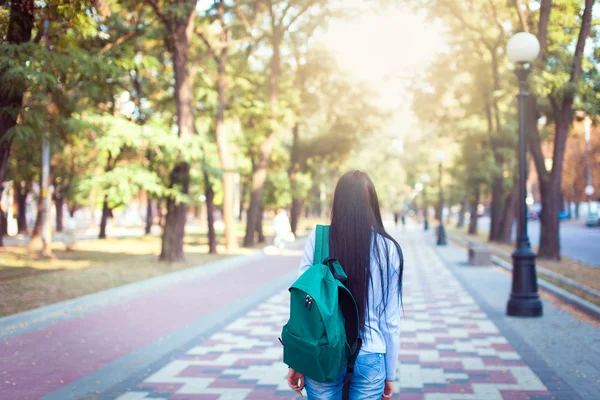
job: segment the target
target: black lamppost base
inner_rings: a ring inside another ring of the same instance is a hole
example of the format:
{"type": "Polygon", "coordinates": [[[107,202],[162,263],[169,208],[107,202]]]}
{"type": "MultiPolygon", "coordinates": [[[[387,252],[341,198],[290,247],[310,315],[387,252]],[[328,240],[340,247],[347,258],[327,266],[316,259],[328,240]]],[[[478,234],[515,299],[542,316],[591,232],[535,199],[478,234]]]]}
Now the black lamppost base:
{"type": "Polygon", "coordinates": [[[447,245],[447,242],[445,229],[443,224],[440,224],[438,228],[438,232],[437,245],[439,246],[443,246],[447,245]]]}
{"type": "Polygon", "coordinates": [[[512,291],[507,306],[507,315],[511,316],[532,317],[538,317],[543,315],[543,308],[538,294],[535,265],[535,261],[536,255],[529,246],[528,241],[524,240],[512,255],[513,261],[513,274],[512,291]]]}
{"type": "Polygon", "coordinates": [[[539,297],[535,298],[523,298],[517,297],[512,293],[507,305],[507,315],[511,316],[526,317],[541,317],[543,314],[543,309],[542,304],[539,297]]]}

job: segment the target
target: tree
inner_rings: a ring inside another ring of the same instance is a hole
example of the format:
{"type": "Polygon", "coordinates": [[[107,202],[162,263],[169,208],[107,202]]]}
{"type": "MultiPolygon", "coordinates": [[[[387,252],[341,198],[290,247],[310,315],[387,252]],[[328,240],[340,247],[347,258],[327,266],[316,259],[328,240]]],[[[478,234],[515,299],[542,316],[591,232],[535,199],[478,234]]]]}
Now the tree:
{"type": "Polygon", "coordinates": [[[506,61],[502,56],[502,49],[507,41],[506,26],[505,21],[510,20],[510,8],[491,0],[470,0],[466,2],[457,2],[449,0],[434,0],[430,6],[432,15],[442,18],[452,26],[452,36],[456,39],[465,42],[487,67],[489,72],[478,82],[483,91],[482,103],[484,107],[484,114],[486,119],[489,138],[489,149],[493,153],[495,162],[491,185],[491,223],[489,235],[489,241],[502,241],[503,226],[512,226],[514,219],[513,209],[504,207],[506,195],[506,182],[505,172],[510,164],[513,156],[511,149],[514,142],[515,132],[506,130],[502,127],[508,122],[501,103],[506,102],[506,96],[502,85],[506,61]]]}
{"type": "MultiPolygon", "coordinates": [[[[12,140],[9,132],[17,123],[17,119],[23,103],[23,97],[27,88],[27,81],[18,65],[8,57],[2,57],[0,64],[0,183],[4,181],[12,140]]],[[[12,0],[10,4],[8,22],[6,31],[1,33],[2,41],[0,49],[1,53],[7,54],[17,51],[31,40],[34,23],[34,0],[12,0]]],[[[4,6],[7,1],[0,1],[0,6],[4,6]]],[[[2,237],[0,233],[0,247],[2,244],[2,237]]],[[[2,186],[0,185],[0,194],[2,193],[2,186]]]]}
{"type": "Polygon", "coordinates": [[[230,51],[237,45],[248,42],[252,39],[251,34],[248,30],[252,29],[251,21],[255,19],[256,15],[243,12],[237,3],[227,7],[223,0],[219,0],[214,2],[211,8],[208,12],[209,22],[218,24],[218,31],[211,38],[209,25],[196,31],[206,46],[207,50],[217,67],[215,85],[217,97],[216,101],[214,129],[221,171],[223,194],[223,218],[225,226],[225,246],[227,251],[231,251],[238,246],[235,230],[234,211],[234,190],[235,178],[234,161],[231,149],[230,138],[226,124],[226,111],[229,106],[228,92],[228,68],[230,51]],[[230,22],[226,23],[227,18],[230,22]]]}
{"type": "MultiPolygon", "coordinates": [[[[1,118],[0,129],[2,153],[6,158],[12,142],[20,139],[25,147],[30,147],[30,142],[39,143],[41,136],[47,134],[53,148],[57,149],[72,134],[76,134],[86,125],[74,116],[81,87],[88,83],[86,90],[93,91],[105,75],[103,65],[78,47],[78,41],[86,40],[97,32],[92,21],[92,14],[100,17],[107,11],[100,2],[88,1],[67,2],[49,1],[34,7],[33,2],[21,1],[10,1],[9,21],[6,32],[2,32],[3,39],[0,60],[2,101],[9,100],[0,107],[1,118]],[[45,35],[44,47],[40,42],[45,35]],[[21,42],[15,39],[15,34],[20,38],[21,42]],[[91,75],[94,79],[86,80],[91,75]]],[[[41,221],[39,213],[33,233],[35,238],[41,221]]],[[[0,174],[4,180],[6,163],[2,162],[0,174]]],[[[20,176],[13,177],[20,181],[20,176]]]]}
{"type": "MultiPolygon", "coordinates": [[[[585,44],[591,31],[592,10],[595,0],[585,0],[584,4],[573,0],[542,0],[537,17],[537,35],[541,48],[540,62],[535,63],[535,75],[532,80],[534,96],[530,96],[528,108],[530,115],[547,114],[554,123],[552,169],[548,172],[542,150],[542,139],[537,126],[537,119],[530,118],[527,131],[529,149],[532,155],[538,176],[542,197],[542,206],[539,257],[556,260],[560,259],[559,213],[561,206],[561,187],[567,138],[573,119],[575,97],[580,93],[579,81],[582,76],[585,44]],[[552,14],[552,10],[558,7],[563,7],[572,11],[568,23],[579,26],[577,37],[562,30],[550,30],[549,26],[564,25],[567,14],[552,14]],[[574,47],[572,57],[568,52],[574,47]]],[[[520,29],[528,32],[534,24],[535,14],[529,11],[519,0],[513,2],[521,24],[520,29]]]]}
{"type": "MultiPolygon", "coordinates": [[[[424,81],[416,83],[412,90],[414,97],[414,110],[421,124],[438,136],[439,147],[447,147],[449,142],[459,143],[458,156],[450,157],[454,165],[450,167],[454,190],[454,198],[461,206],[459,223],[462,227],[468,202],[471,209],[470,233],[474,234],[477,230],[478,208],[486,193],[491,192],[492,213],[495,219],[490,235],[490,240],[501,241],[504,226],[511,230],[514,217],[513,206],[505,201],[506,191],[513,186],[513,180],[509,178],[513,170],[508,167],[514,159],[515,138],[514,113],[507,111],[506,100],[499,90],[502,71],[497,55],[500,40],[494,36],[492,41],[485,36],[487,31],[485,27],[478,28],[470,26],[474,15],[453,10],[450,15],[459,15],[452,18],[454,35],[467,37],[452,43],[448,52],[439,56],[427,69],[424,81]],[[476,39],[469,37],[476,31],[476,39]],[[469,29],[464,29],[463,24],[470,25],[469,29]],[[492,158],[486,157],[487,152],[492,158]]],[[[420,163],[433,164],[433,153],[418,161],[420,163]]],[[[420,141],[419,146],[427,149],[432,146],[420,141]]],[[[452,7],[444,2],[445,8],[452,7]]],[[[408,153],[414,153],[414,147],[408,153]]]]}
{"type": "MultiPolygon", "coordinates": [[[[190,44],[193,31],[196,1],[188,0],[182,2],[151,0],[144,0],[150,6],[162,24],[164,31],[164,42],[170,53],[173,66],[175,82],[174,93],[177,119],[178,137],[184,139],[196,133],[192,101],[193,95],[192,77],[189,71],[190,44]]],[[[172,262],[184,259],[183,244],[187,214],[187,205],[181,201],[177,202],[176,198],[168,198],[167,203],[167,213],[163,233],[160,260],[172,262]]],[[[177,188],[185,195],[189,194],[190,176],[190,166],[188,162],[182,161],[175,166],[170,174],[171,188],[177,188]]]]}
{"type": "Polygon", "coordinates": [[[288,0],[277,1],[269,0],[266,5],[267,11],[268,37],[272,53],[270,62],[268,98],[270,107],[269,114],[269,126],[267,134],[261,142],[257,150],[252,179],[250,197],[250,204],[247,214],[247,224],[244,245],[248,247],[254,245],[254,234],[261,219],[262,199],[263,188],[266,180],[269,159],[276,140],[282,129],[282,119],[279,101],[280,101],[281,55],[281,50],[285,37],[291,30],[295,23],[315,8],[324,11],[323,7],[328,3],[324,0],[306,0],[299,2],[288,0]]]}

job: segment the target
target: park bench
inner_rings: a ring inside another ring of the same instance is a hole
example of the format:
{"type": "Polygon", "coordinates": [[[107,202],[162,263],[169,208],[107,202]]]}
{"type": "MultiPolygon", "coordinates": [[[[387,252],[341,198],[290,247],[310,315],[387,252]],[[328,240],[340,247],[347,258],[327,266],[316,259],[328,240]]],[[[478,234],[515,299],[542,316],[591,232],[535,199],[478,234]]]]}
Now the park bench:
{"type": "Polygon", "coordinates": [[[468,247],[468,264],[472,266],[487,266],[491,265],[491,249],[487,246],[477,243],[469,242],[468,247]]]}

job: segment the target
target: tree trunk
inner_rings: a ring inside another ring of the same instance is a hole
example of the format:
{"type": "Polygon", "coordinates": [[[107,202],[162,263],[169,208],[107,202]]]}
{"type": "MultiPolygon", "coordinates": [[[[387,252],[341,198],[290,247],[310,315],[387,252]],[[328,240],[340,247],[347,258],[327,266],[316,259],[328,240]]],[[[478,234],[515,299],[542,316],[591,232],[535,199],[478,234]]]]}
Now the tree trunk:
{"type": "Polygon", "coordinates": [[[225,226],[225,243],[226,251],[230,252],[238,246],[235,229],[234,212],[234,201],[235,175],[233,170],[234,164],[230,153],[228,140],[225,135],[224,122],[225,122],[226,94],[226,67],[228,50],[227,41],[228,41],[227,32],[224,20],[224,5],[222,0],[217,3],[218,18],[221,24],[220,41],[223,48],[218,52],[217,61],[217,68],[218,72],[217,81],[217,92],[218,96],[216,116],[216,125],[215,132],[217,145],[221,167],[223,171],[222,179],[223,191],[223,211],[222,215],[225,226]]]}
{"type": "Polygon", "coordinates": [[[293,199],[292,201],[290,213],[291,213],[291,219],[290,223],[292,231],[296,236],[298,228],[299,220],[301,215],[303,200],[301,199],[293,199]]]}
{"type": "Polygon", "coordinates": [[[145,231],[145,235],[149,235],[151,232],[152,227],[153,223],[153,215],[152,200],[149,196],[147,199],[147,209],[146,218],[145,231]]]}
{"type": "Polygon", "coordinates": [[[497,176],[493,178],[492,189],[491,214],[491,222],[489,234],[489,242],[499,241],[501,231],[502,227],[503,212],[506,213],[506,210],[502,208],[503,192],[503,176],[497,176]]]}
{"type": "Polygon", "coordinates": [[[270,131],[265,141],[261,144],[258,156],[257,168],[252,178],[252,182],[250,204],[248,211],[246,233],[243,243],[245,247],[252,247],[254,244],[254,232],[258,230],[259,222],[262,226],[262,216],[259,214],[262,207],[262,195],[267,173],[268,164],[272,150],[274,146],[279,127],[278,117],[279,117],[278,105],[280,65],[280,46],[283,35],[279,27],[274,27],[271,37],[271,42],[273,53],[271,60],[271,68],[269,84],[270,88],[270,103],[271,107],[270,126],[270,131]]]}
{"type": "Polygon", "coordinates": [[[299,124],[297,121],[292,129],[293,139],[291,151],[289,174],[290,184],[292,196],[291,213],[291,219],[290,223],[292,232],[296,234],[297,227],[301,209],[302,201],[299,197],[296,178],[300,169],[299,158],[299,147],[300,143],[299,132],[299,124]]]}
{"type": "Polygon", "coordinates": [[[461,205],[461,206],[458,217],[457,225],[457,229],[459,229],[463,228],[465,220],[465,216],[468,204],[468,200],[465,198],[461,205]]]}
{"type": "Polygon", "coordinates": [[[157,203],[157,207],[158,217],[159,227],[164,230],[165,220],[163,212],[163,202],[162,200],[158,200],[157,203]]]}
{"type": "Polygon", "coordinates": [[[42,225],[43,210],[43,206],[41,196],[38,200],[37,205],[37,213],[35,222],[30,238],[30,245],[31,245],[40,238],[41,231],[42,225]]]}
{"type": "MultiPolygon", "coordinates": [[[[178,132],[179,138],[186,138],[195,133],[194,115],[192,103],[193,99],[193,84],[188,65],[191,36],[193,32],[193,24],[195,12],[195,2],[188,1],[178,14],[177,18],[171,18],[168,29],[175,20],[176,25],[169,34],[170,38],[167,41],[172,52],[175,81],[175,96],[178,132]]],[[[163,261],[171,262],[183,260],[184,256],[183,250],[185,227],[187,216],[187,206],[183,203],[177,204],[174,199],[170,198],[167,203],[167,214],[163,232],[161,253],[159,259],[163,261]]],[[[175,166],[171,174],[171,187],[179,186],[184,195],[189,194],[190,172],[190,166],[184,161],[175,166]]],[[[167,15],[171,17],[172,10],[167,15]]]]}
{"type": "Polygon", "coordinates": [[[261,207],[259,211],[260,215],[260,217],[258,220],[256,230],[258,243],[264,243],[265,241],[265,237],[263,229],[263,227],[264,205],[261,205],[261,207]]]}
{"type": "Polygon", "coordinates": [[[207,214],[208,234],[209,250],[209,254],[217,254],[216,243],[216,235],[214,225],[214,209],[215,211],[214,202],[214,191],[211,183],[209,177],[208,173],[205,169],[203,172],[204,180],[207,214]]]}
{"type": "MultiPolygon", "coordinates": [[[[502,91],[500,77],[497,47],[490,48],[492,73],[494,85],[494,91],[492,94],[492,104],[494,115],[495,128],[494,139],[492,142],[493,146],[494,159],[497,166],[501,167],[504,163],[504,159],[501,150],[504,144],[501,138],[501,115],[498,103],[498,93],[502,91]]],[[[504,185],[502,173],[498,171],[498,175],[494,178],[492,186],[492,202],[490,236],[489,241],[498,241],[501,232],[503,213],[507,211],[502,209],[503,203],[504,191],[503,187],[504,185]]]]}
{"type": "Polygon", "coordinates": [[[26,184],[22,186],[18,185],[15,189],[16,201],[18,210],[17,211],[17,216],[18,234],[26,234],[28,229],[27,224],[26,210],[27,208],[27,197],[29,193],[28,187],[26,184]]]}
{"type": "Polygon", "coordinates": [[[562,208],[562,195],[561,186],[564,155],[569,128],[572,121],[572,102],[567,109],[563,108],[557,118],[555,133],[555,145],[553,157],[553,167],[551,173],[546,175],[545,179],[540,179],[539,183],[542,197],[542,212],[540,232],[540,236],[538,257],[551,260],[560,260],[560,233],[559,214],[562,208]]]}
{"type": "MultiPolygon", "coordinates": [[[[4,209],[3,211],[2,206],[0,203],[0,247],[4,247],[4,243],[3,240],[5,235],[7,235],[7,219],[5,216],[4,209]]],[[[1,189],[0,192],[0,198],[2,194],[2,193],[1,189]]]]}
{"type": "MultiPolygon", "coordinates": [[[[64,204],[64,198],[59,194],[55,197],[56,219],[56,232],[63,232],[63,218],[64,212],[63,214],[64,204]]],[[[57,187],[57,193],[59,189],[57,187]]]]}
{"type": "Polygon", "coordinates": [[[244,210],[245,200],[247,194],[247,190],[249,185],[245,182],[241,182],[240,205],[239,203],[239,221],[241,222],[243,219],[244,210]]]}
{"type": "Polygon", "coordinates": [[[7,213],[3,210],[2,206],[0,204],[0,237],[4,238],[3,237],[8,235],[7,213]]]}
{"type": "Polygon", "coordinates": [[[470,212],[471,214],[469,227],[468,232],[469,235],[477,235],[478,211],[478,207],[480,199],[480,186],[478,185],[474,188],[474,192],[471,199],[471,203],[470,212]]]}
{"type": "MultiPolygon", "coordinates": [[[[497,166],[502,166],[504,161],[501,151],[502,143],[500,139],[501,129],[500,111],[498,105],[497,94],[501,89],[498,60],[498,46],[488,47],[491,57],[491,61],[490,65],[492,74],[493,88],[493,92],[486,91],[485,99],[486,103],[486,112],[488,123],[488,132],[490,136],[490,143],[495,162],[497,166]]],[[[489,241],[498,241],[501,229],[502,217],[503,212],[502,207],[504,193],[503,188],[503,178],[500,172],[497,172],[492,181],[491,222],[489,233],[489,241]]]]}
{"type": "MultiPolygon", "coordinates": [[[[0,183],[4,182],[5,178],[7,162],[10,154],[12,139],[6,137],[7,132],[17,124],[17,118],[22,108],[23,102],[23,96],[27,88],[25,80],[14,82],[14,76],[10,79],[11,83],[10,87],[0,87],[0,183]]],[[[35,20],[34,17],[34,0],[14,0],[10,2],[10,8],[8,22],[8,28],[6,32],[6,42],[14,44],[18,44],[30,42],[35,20]]],[[[4,68],[0,68],[0,82],[5,81],[5,75],[11,72],[4,68]]]]}
{"type": "Polygon", "coordinates": [[[246,234],[243,243],[244,247],[252,247],[254,244],[254,233],[259,230],[258,226],[262,223],[262,217],[261,213],[262,205],[262,194],[267,172],[267,159],[262,159],[260,164],[254,173],[252,179],[252,186],[250,196],[250,204],[247,213],[246,234]]]}
{"type": "Polygon", "coordinates": [[[508,195],[505,200],[504,209],[501,226],[500,232],[497,241],[503,243],[508,244],[512,243],[512,235],[513,227],[516,216],[516,211],[518,192],[518,184],[517,175],[516,175],[513,183],[513,187],[511,191],[508,195]]]}
{"type": "Polygon", "coordinates": [[[538,254],[540,258],[555,260],[559,260],[560,258],[559,214],[560,208],[559,194],[560,186],[555,186],[551,180],[550,182],[540,182],[540,187],[542,198],[540,245],[538,254]]]}
{"type": "MultiPolygon", "coordinates": [[[[174,198],[170,197],[167,201],[167,211],[164,223],[162,242],[162,248],[159,260],[169,262],[182,261],[184,258],[183,247],[187,214],[187,206],[184,202],[176,203],[174,198]]],[[[183,194],[189,193],[189,189],[190,177],[189,173],[190,165],[184,162],[177,165],[171,173],[171,178],[172,186],[177,184],[181,186],[183,194]]]]}
{"type": "Polygon", "coordinates": [[[222,177],[223,191],[223,221],[225,225],[225,241],[226,251],[230,252],[238,247],[237,237],[236,236],[234,212],[234,200],[235,178],[235,174],[232,172],[224,172],[222,177]]]}
{"type": "MultiPolygon", "coordinates": [[[[106,239],[107,235],[106,234],[106,227],[108,218],[111,216],[111,211],[108,205],[108,198],[106,194],[103,200],[103,204],[100,225],[98,239],[106,239]]],[[[109,152],[105,167],[105,172],[110,172],[114,168],[113,161],[112,153],[109,152]]],[[[115,162],[116,165],[116,159],[115,162]]]]}
{"type": "Polygon", "coordinates": [[[110,215],[110,209],[108,205],[108,199],[106,195],[104,198],[101,218],[100,225],[100,229],[98,238],[101,239],[106,239],[107,235],[106,234],[106,228],[108,219],[110,215]]]}
{"type": "MultiPolygon", "coordinates": [[[[573,108],[575,89],[562,94],[560,102],[553,98],[552,104],[555,120],[555,128],[552,171],[548,174],[545,169],[543,153],[541,149],[541,139],[535,127],[535,121],[531,117],[529,124],[530,128],[528,134],[531,152],[533,156],[538,174],[542,196],[542,215],[540,233],[540,244],[538,255],[541,259],[560,260],[560,246],[559,219],[558,215],[561,208],[561,185],[564,156],[570,126],[573,119],[573,108]]],[[[581,25],[572,61],[569,84],[575,87],[581,75],[586,40],[591,31],[592,11],[595,0],[585,0],[585,5],[581,21],[581,25]]],[[[545,62],[548,53],[546,48],[547,38],[547,26],[552,2],[548,0],[542,2],[540,10],[540,25],[538,31],[541,47],[542,58],[545,62]]],[[[529,105],[537,114],[536,103],[536,98],[532,97],[529,105]]]]}

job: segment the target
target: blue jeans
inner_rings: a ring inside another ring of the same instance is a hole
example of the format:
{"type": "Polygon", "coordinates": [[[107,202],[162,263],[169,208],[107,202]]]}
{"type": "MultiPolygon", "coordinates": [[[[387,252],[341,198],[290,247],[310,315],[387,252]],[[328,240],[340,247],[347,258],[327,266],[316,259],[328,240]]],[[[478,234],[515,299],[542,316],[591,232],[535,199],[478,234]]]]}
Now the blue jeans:
{"type": "MultiPolygon", "coordinates": [[[[383,394],[386,374],[385,359],[383,354],[373,353],[359,353],[356,360],[354,374],[350,382],[350,400],[379,400],[383,394]]],[[[305,378],[305,386],[308,400],[342,400],[343,384],[346,373],[345,369],[338,377],[335,382],[330,382],[320,383],[313,380],[308,377],[305,378]]]]}

